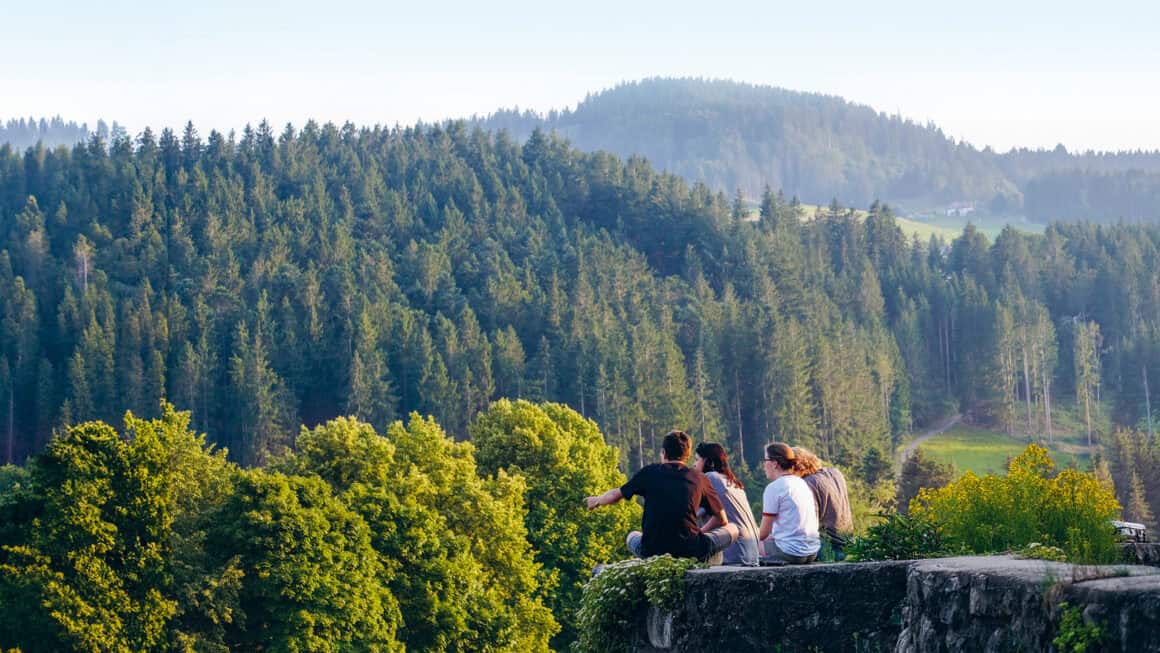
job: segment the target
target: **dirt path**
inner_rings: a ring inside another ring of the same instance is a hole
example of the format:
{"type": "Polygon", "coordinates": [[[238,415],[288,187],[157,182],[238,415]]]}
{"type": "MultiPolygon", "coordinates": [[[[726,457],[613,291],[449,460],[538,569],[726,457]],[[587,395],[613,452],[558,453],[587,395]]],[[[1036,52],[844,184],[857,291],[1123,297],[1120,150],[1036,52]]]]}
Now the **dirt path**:
{"type": "Polygon", "coordinates": [[[900,466],[908,459],[921,444],[941,434],[959,423],[962,415],[956,414],[943,422],[934,428],[920,434],[904,447],[897,455],[896,462],[900,466]]]}

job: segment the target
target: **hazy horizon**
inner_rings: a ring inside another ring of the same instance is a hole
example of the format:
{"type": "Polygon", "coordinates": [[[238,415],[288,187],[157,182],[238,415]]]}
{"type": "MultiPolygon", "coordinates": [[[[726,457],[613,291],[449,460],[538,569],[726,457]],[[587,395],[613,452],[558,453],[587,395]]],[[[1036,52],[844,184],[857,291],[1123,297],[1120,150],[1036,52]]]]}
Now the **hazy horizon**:
{"type": "Polygon", "coordinates": [[[1160,46],[1149,33],[1160,7],[1116,2],[1096,13],[1082,3],[1054,3],[1049,17],[1042,10],[989,0],[973,5],[969,13],[946,13],[912,1],[869,6],[846,2],[821,8],[720,3],[710,12],[689,2],[647,6],[597,1],[582,8],[549,7],[522,1],[479,6],[451,2],[391,8],[353,0],[329,2],[323,12],[313,3],[250,2],[242,6],[215,0],[193,6],[122,2],[99,6],[73,2],[9,7],[9,24],[34,26],[0,41],[0,56],[14,64],[0,72],[0,119],[59,116],[76,122],[117,121],[134,133],[144,128],[179,127],[192,120],[202,134],[235,129],[267,119],[274,125],[349,121],[358,125],[431,123],[518,106],[542,112],[574,106],[588,94],[647,77],[706,77],[833,95],[923,124],[933,122],[952,138],[1004,152],[1012,147],[1051,148],[1060,142],[1071,151],[1160,150],[1160,123],[1151,114],[1159,92],[1145,83],[1160,66],[1160,46]]]}

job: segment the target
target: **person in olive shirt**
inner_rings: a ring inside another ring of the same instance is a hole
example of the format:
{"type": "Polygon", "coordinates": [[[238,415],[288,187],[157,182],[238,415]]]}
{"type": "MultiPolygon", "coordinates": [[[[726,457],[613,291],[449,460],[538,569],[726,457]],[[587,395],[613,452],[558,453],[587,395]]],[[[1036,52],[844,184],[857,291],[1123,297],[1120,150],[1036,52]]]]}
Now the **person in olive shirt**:
{"type": "Polygon", "coordinates": [[[642,530],[629,533],[626,543],[630,551],[639,558],[666,554],[705,561],[723,551],[735,542],[739,533],[737,526],[728,523],[722,503],[705,475],[685,465],[691,451],[691,442],[688,435],[680,431],[672,431],[663,438],[661,463],[645,466],[620,488],[614,488],[601,495],[586,497],[586,504],[589,510],[638,495],[645,499],[642,530]],[[698,526],[697,510],[703,506],[711,518],[702,526],[698,526]]]}

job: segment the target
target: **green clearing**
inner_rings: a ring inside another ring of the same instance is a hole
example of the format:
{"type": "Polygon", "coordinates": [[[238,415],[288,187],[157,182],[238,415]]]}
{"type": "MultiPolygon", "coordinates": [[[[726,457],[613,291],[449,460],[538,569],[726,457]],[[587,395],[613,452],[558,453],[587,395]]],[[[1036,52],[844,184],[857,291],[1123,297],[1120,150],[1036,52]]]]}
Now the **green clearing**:
{"type": "MultiPolygon", "coordinates": [[[[908,239],[912,239],[917,236],[924,244],[933,236],[939,236],[949,242],[955,238],[961,233],[962,225],[957,228],[895,216],[896,222],[908,239]]],[[[807,220],[813,220],[819,211],[825,212],[829,207],[803,204],[801,207],[807,220]]],[[[858,220],[863,220],[869,215],[866,210],[855,210],[855,215],[858,220]]]]}
{"type": "MultiPolygon", "coordinates": [[[[1031,223],[1019,218],[972,215],[960,217],[935,214],[917,214],[910,218],[895,216],[896,222],[908,239],[918,238],[924,244],[933,236],[940,237],[949,243],[959,236],[967,224],[971,223],[992,242],[1006,226],[1010,225],[1022,232],[1040,234],[1044,232],[1045,225],[1031,223]]],[[[828,207],[802,203],[803,220],[813,220],[818,213],[826,211],[828,207]]],[[[747,203],[745,213],[745,221],[757,221],[759,217],[759,208],[755,205],[747,203]]],[[[866,210],[856,209],[855,216],[860,220],[864,220],[868,214],[866,210]]]]}
{"type": "Polygon", "coordinates": [[[906,218],[896,217],[896,222],[909,239],[916,237],[924,243],[929,241],[932,236],[938,236],[949,242],[961,235],[961,227],[955,228],[906,218]]]}
{"type": "MultiPolygon", "coordinates": [[[[991,473],[1005,474],[1008,461],[1023,451],[1029,443],[1026,439],[1012,438],[1003,433],[962,425],[958,425],[919,446],[925,454],[939,463],[954,463],[958,476],[968,470],[980,475],[991,473]]],[[[1091,454],[1069,437],[1059,440],[1048,447],[1052,458],[1060,469],[1073,465],[1080,469],[1089,469],[1091,454]]]]}
{"type": "MultiPolygon", "coordinates": [[[[907,220],[913,224],[936,230],[949,240],[958,236],[968,223],[974,224],[976,228],[987,237],[992,243],[1007,225],[1009,225],[1024,233],[1043,234],[1046,225],[1028,222],[1024,219],[1005,216],[994,216],[973,214],[965,216],[948,216],[937,214],[919,214],[907,220]]],[[[900,226],[903,221],[899,219],[900,226]]]]}

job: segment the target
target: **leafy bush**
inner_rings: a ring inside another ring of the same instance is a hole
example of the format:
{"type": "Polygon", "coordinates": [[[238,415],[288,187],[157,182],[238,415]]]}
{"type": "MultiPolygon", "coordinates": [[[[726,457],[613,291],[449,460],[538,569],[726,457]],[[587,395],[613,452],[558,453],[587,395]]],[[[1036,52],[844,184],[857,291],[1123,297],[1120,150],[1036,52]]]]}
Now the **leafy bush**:
{"type": "Polygon", "coordinates": [[[1060,653],[1087,653],[1102,650],[1102,645],[1107,633],[1101,625],[1096,623],[1084,624],[1081,608],[1064,602],[1060,604],[1061,612],[1061,621],[1058,632],[1052,643],[1060,653]]]}
{"type": "Polygon", "coordinates": [[[1112,491],[1104,486],[1094,475],[1070,469],[1057,472],[1045,448],[1030,444],[1026,450],[1011,462],[1007,476],[977,476],[970,472],[941,489],[923,489],[910,506],[910,515],[935,524],[945,544],[977,553],[989,553],[1016,549],[1034,542],[1061,548],[1072,562],[1096,563],[1111,562],[1117,558],[1116,536],[1110,523],[1121,509],[1112,491]]]}
{"type": "Polygon", "coordinates": [[[884,522],[871,526],[865,536],[855,538],[848,549],[851,560],[903,560],[938,556],[947,553],[935,524],[925,517],[918,517],[895,513],[886,518],[884,522]]]}
{"type": "Polygon", "coordinates": [[[639,612],[646,604],[667,610],[675,609],[684,597],[686,572],[698,563],[694,560],[665,555],[642,560],[628,560],[609,565],[585,585],[576,619],[578,638],[572,645],[572,653],[623,653],[630,650],[639,612]]]}

